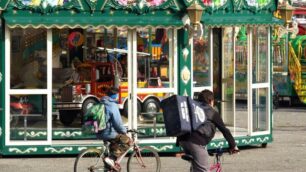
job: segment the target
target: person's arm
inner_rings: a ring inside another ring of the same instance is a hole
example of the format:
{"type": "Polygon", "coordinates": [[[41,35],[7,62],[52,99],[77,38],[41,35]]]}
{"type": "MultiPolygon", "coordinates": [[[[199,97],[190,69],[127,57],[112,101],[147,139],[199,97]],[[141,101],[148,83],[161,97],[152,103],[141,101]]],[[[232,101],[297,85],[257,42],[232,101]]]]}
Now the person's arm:
{"type": "Polygon", "coordinates": [[[112,119],[113,117],[112,122],[112,124],[116,131],[121,134],[126,134],[127,130],[126,129],[123,125],[123,124],[120,113],[119,109],[116,107],[117,108],[112,108],[112,119]]]}
{"type": "Polygon", "coordinates": [[[225,127],[225,125],[223,121],[218,112],[214,111],[213,120],[212,120],[216,126],[221,132],[226,140],[228,141],[230,149],[234,149],[236,146],[235,140],[234,139],[229,129],[225,127]]]}

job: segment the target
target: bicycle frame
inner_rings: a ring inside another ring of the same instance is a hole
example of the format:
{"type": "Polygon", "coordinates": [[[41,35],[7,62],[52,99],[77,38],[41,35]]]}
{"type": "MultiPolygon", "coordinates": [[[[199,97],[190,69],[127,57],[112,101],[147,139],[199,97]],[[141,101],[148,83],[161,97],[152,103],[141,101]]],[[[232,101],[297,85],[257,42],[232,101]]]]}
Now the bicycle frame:
{"type": "MultiPolygon", "coordinates": [[[[132,138],[131,136],[133,143],[120,157],[119,156],[115,162],[115,164],[117,164],[121,169],[120,163],[126,155],[130,152],[136,152],[136,158],[138,163],[143,167],[145,167],[145,165],[140,152],[140,148],[136,142],[135,139],[135,133],[132,133],[132,138]]],[[[104,154],[109,154],[109,145],[104,147],[106,148],[105,149],[104,154]]],[[[101,157],[100,159],[102,159],[101,157]]],[[[102,158],[102,155],[101,156],[102,158]]]]}
{"type": "Polygon", "coordinates": [[[221,172],[222,168],[221,167],[221,163],[219,162],[216,163],[211,165],[209,171],[213,171],[214,170],[216,172],[221,172]]]}
{"type": "MultiPolygon", "coordinates": [[[[221,172],[222,170],[221,160],[220,159],[223,153],[221,149],[218,149],[214,156],[215,156],[215,160],[213,164],[210,166],[209,171],[212,172],[221,172]]],[[[191,158],[189,158],[186,157],[182,159],[189,161],[187,162],[190,162],[191,166],[190,168],[190,172],[192,172],[192,163],[193,159],[191,155],[187,155],[191,158]],[[186,158],[188,159],[185,159],[186,158]]]]}
{"type": "Polygon", "coordinates": [[[129,148],[118,157],[115,162],[115,166],[109,165],[108,161],[105,161],[105,158],[110,156],[110,142],[104,142],[104,144],[100,149],[94,148],[90,148],[83,151],[79,154],[75,162],[74,167],[75,172],[84,172],[84,165],[88,171],[92,172],[95,170],[100,170],[104,169],[110,172],[121,171],[121,162],[125,156],[126,157],[129,152],[130,154],[127,163],[127,170],[132,172],[134,168],[139,169],[146,171],[152,171],[153,168],[155,172],[160,172],[161,164],[160,159],[158,155],[158,152],[149,146],[140,147],[137,143],[135,138],[135,133],[140,133],[134,130],[129,130],[132,134],[132,139],[133,143],[129,144],[129,148]],[[84,158],[88,155],[94,155],[96,159],[93,163],[91,163],[86,166],[86,161],[80,160],[84,158]],[[147,157],[147,151],[151,155],[153,159],[149,159],[156,163],[146,163],[149,161],[143,157],[147,157]],[[78,164],[82,164],[79,167],[78,164]],[[95,155],[99,155],[98,157],[95,155]]]}

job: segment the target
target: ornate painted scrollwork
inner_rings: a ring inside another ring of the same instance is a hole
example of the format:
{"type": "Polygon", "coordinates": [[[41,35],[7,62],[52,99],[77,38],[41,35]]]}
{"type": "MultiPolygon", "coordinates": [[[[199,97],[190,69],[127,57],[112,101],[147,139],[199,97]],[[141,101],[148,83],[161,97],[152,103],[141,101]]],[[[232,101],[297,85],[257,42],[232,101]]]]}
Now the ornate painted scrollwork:
{"type": "Polygon", "coordinates": [[[267,10],[274,11],[275,6],[274,1],[270,0],[233,0],[233,3],[234,11],[248,10],[252,12],[256,13],[263,10],[267,10]]]}
{"type": "Polygon", "coordinates": [[[30,10],[34,12],[44,13],[42,14],[50,13],[61,10],[71,10],[73,9],[78,11],[82,11],[83,10],[82,3],[81,4],[80,0],[66,1],[59,1],[45,0],[28,1],[22,0],[14,0],[10,3],[9,7],[14,8],[21,10],[30,10]]]}
{"type": "Polygon", "coordinates": [[[164,10],[166,9],[179,10],[179,8],[176,2],[176,0],[108,0],[105,6],[106,7],[110,7],[117,10],[123,9],[121,10],[128,10],[134,13],[141,14],[147,13],[154,10],[160,10],[160,9],[164,10]]]}

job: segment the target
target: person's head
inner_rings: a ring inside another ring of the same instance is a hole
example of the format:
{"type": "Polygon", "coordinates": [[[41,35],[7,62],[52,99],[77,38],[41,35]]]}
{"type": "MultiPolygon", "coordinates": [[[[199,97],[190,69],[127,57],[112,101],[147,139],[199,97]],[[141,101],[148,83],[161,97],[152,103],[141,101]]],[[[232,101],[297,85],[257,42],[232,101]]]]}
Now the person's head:
{"type": "Polygon", "coordinates": [[[201,92],[198,96],[198,100],[201,102],[208,104],[211,104],[209,105],[214,106],[214,95],[212,91],[206,89],[202,91],[201,92]]]}
{"type": "Polygon", "coordinates": [[[119,89],[115,87],[110,87],[108,91],[107,90],[107,95],[112,98],[115,99],[119,98],[118,97],[118,95],[119,89]]]}

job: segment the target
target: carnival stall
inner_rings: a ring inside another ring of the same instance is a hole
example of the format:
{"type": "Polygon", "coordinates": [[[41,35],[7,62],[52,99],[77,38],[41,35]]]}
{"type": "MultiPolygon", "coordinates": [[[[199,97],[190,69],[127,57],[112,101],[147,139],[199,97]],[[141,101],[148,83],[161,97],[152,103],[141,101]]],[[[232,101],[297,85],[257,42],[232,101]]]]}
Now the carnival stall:
{"type": "Polygon", "coordinates": [[[303,2],[297,1],[292,1],[292,5],[287,4],[287,8],[291,10],[292,19],[288,20],[287,25],[288,26],[278,27],[274,30],[276,31],[275,38],[273,49],[274,49],[273,64],[273,81],[275,101],[276,107],[280,101],[288,100],[289,104],[297,104],[306,105],[306,84],[305,80],[306,76],[306,72],[305,47],[305,42],[304,44],[305,36],[305,30],[304,25],[305,21],[304,17],[305,15],[305,11],[303,2]]]}
{"type": "MultiPolygon", "coordinates": [[[[88,147],[101,147],[102,141],[96,139],[95,134],[82,131],[84,113],[103,96],[110,86],[117,86],[120,91],[118,104],[126,127],[140,130],[145,135],[138,135],[139,144],[149,145],[161,152],[176,152],[181,150],[175,146],[176,138],[166,136],[160,104],[161,100],[175,94],[194,97],[203,89],[213,90],[218,101],[218,109],[228,128],[232,131],[238,146],[260,144],[264,146],[272,140],[271,81],[271,62],[272,50],[271,31],[274,26],[283,23],[271,15],[277,8],[275,1],[269,0],[254,1],[250,0],[205,1],[163,0],[64,0],[60,1],[48,0],[1,0],[0,4],[1,24],[0,71],[2,75],[0,105],[0,153],[4,155],[55,154],[75,154],[88,147]]],[[[228,147],[227,143],[219,132],[207,148],[228,147]]]]}

